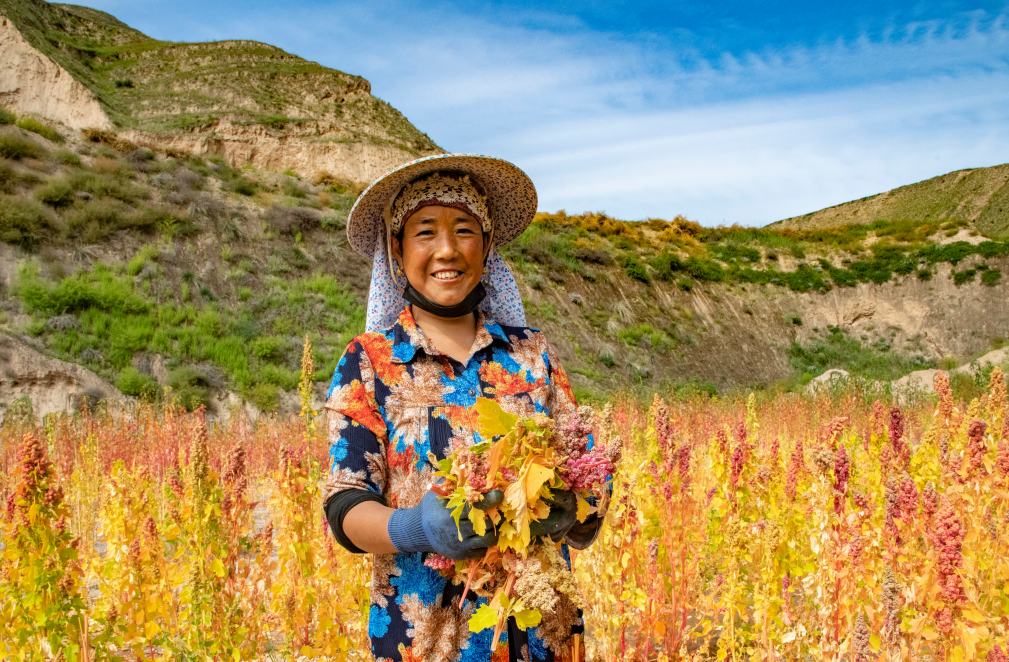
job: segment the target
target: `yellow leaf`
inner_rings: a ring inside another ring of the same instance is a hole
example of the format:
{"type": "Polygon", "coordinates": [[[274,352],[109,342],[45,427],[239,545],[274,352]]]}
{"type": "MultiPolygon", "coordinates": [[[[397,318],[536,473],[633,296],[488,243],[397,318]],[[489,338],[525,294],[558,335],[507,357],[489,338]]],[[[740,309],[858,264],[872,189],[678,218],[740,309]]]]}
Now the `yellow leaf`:
{"type": "Polygon", "coordinates": [[[476,535],[481,536],[485,534],[487,529],[484,511],[477,508],[471,507],[468,514],[468,518],[473,525],[474,531],[476,535]]]}
{"type": "Polygon", "coordinates": [[[161,629],[159,625],[155,622],[149,622],[144,625],[144,629],[145,637],[149,640],[151,639],[159,633],[161,629]]]}
{"type": "Polygon", "coordinates": [[[588,516],[594,509],[581,495],[577,495],[577,518],[578,522],[584,523],[588,516]]]}
{"type": "Polygon", "coordinates": [[[525,481],[526,497],[529,502],[535,501],[539,492],[543,485],[553,477],[554,471],[539,464],[530,464],[525,481]]]}
{"type": "Polygon", "coordinates": [[[515,612],[513,615],[516,625],[523,631],[530,627],[535,627],[539,625],[542,617],[539,611],[531,609],[526,609],[515,612]]]}
{"type": "Polygon", "coordinates": [[[493,437],[508,434],[515,426],[519,419],[517,416],[505,412],[496,401],[486,398],[477,398],[476,406],[480,436],[489,441],[493,437]]]}
{"type": "Polygon", "coordinates": [[[211,564],[211,571],[215,573],[219,577],[224,577],[226,573],[225,567],[219,558],[215,558],[211,564]]]}
{"type": "Polygon", "coordinates": [[[488,605],[481,605],[469,620],[469,628],[471,632],[476,633],[488,628],[496,626],[499,619],[497,611],[488,605]]]}

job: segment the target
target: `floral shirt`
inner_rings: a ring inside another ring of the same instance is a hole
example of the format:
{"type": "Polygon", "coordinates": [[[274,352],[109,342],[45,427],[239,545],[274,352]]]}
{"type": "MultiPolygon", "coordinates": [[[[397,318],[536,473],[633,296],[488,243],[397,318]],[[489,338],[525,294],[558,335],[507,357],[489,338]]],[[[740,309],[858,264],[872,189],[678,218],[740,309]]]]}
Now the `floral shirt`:
{"type": "MultiPolygon", "coordinates": [[[[324,496],[326,500],[344,489],[364,489],[382,495],[390,507],[411,507],[420,502],[432,479],[429,451],[442,460],[456,444],[470,445],[479,440],[475,427],[475,404],[478,397],[494,398],[503,408],[525,418],[541,412],[561,420],[576,410],[568,378],[542,333],[531,328],[502,326],[480,315],[470,356],[463,364],[443,354],[420,332],[408,306],[388,331],[361,334],[350,343],[336,369],[326,402],[332,465],[324,496]]],[[[423,564],[427,553],[374,555],[369,628],[373,654],[378,661],[441,662],[567,662],[571,635],[582,632],[581,612],[565,597],[551,620],[524,632],[510,624],[494,655],[490,651],[492,628],[475,634],[468,630],[469,616],[488,599],[469,594],[463,610],[457,607],[464,587],[423,564]]]]}

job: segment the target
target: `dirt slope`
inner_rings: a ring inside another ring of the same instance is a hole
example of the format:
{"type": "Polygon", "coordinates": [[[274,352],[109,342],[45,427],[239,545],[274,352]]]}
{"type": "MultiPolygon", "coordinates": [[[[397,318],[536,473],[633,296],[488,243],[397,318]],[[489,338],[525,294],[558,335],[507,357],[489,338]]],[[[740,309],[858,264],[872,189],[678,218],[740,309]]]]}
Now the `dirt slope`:
{"type": "Polygon", "coordinates": [[[368,80],[319,65],[265,44],[245,40],[187,44],[156,41],[102,12],[78,6],[50,4],[40,0],[0,0],[0,103],[22,114],[33,114],[75,128],[95,127],[128,130],[131,141],[164,150],[221,155],[235,165],[251,164],[260,168],[289,169],[309,177],[321,170],[350,181],[364,183],[410,159],[443,151],[399,112],[371,94],[368,80]]]}
{"type": "Polygon", "coordinates": [[[990,236],[1001,236],[1009,234],[1009,164],[992,167],[960,170],[865,198],[845,203],[801,216],[785,219],[769,226],[783,229],[812,230],[837,227],[854,224],[868,224],[878,220],[914,220],[961,219],[973,221],[980,231],[990,236]]]}

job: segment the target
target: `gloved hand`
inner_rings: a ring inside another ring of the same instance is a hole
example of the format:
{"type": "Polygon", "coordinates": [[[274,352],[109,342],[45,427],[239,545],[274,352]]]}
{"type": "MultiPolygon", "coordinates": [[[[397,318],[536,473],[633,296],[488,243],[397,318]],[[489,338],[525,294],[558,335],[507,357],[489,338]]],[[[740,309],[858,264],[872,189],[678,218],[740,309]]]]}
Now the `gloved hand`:
{"type": "Polygon", "coordinates": [[[552,496],[550,514],[542,520],[532,522],[530,526],[530,534],[532,538],[548,535],[556,542],[564,538],[567,533],[577,522],[577,498],[573,491],[555,491],[552,496]]]}
{"type": "Polygon", "coordinates": [[[446,501],[440,499],[434,492],[428,491],[417,505],[411,508],[401,508],[394,511],[388,522],[388,532],[391,541],[399,552],[434,552],[456,561],[479,556],[488,547],[497,543],[497,533],[490,527],[484,536],[475,535],[472,523],[467,519],[468,507],[460,518],[458,530],[450,509],[445,506],[446,501]]]}

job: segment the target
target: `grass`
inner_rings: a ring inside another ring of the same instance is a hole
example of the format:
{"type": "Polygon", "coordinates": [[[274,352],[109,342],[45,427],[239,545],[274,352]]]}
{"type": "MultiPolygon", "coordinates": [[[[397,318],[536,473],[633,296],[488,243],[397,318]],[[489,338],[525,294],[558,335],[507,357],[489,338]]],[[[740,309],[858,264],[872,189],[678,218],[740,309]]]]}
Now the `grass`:
{"type": "Polygon", "coordinates": [[[153,399],[151,384],[134,373],[130,362],[137,352],[157,353],[178,364],[170,395],[188,408],[206,404],[210,386],[206,373],[193,366],[210,364],[222,373],[225,383],[260,405],[275,406],[262,385],[289,390],[298,386],[301,335],[307,330],[313,335],[317,366],[328,366],[315,377],[328,380],[337,358],[351,338],[364,328],[364,311],[351,289],[331,276],[320,273],[287,281],[273,280],[262,296],[235,309],[225,309],[215,302],[153,301],[136,276],[161,257],[161,250],[149,244],[142,247],[130,262],[118,268],[100,263],[54,282],[41,278],[36,261],[22,261],[12,292],[37,322],[37,331],[64,359],[75,360],[85,348],[99,351],[105,360],[99,371],[119,383],[127,393],[153,399]],[[79,322],[72,330],[58,333],[47,330],[45,320],[64,314],[74,314],[79,322]]]}
{"type": "Polygon", "coordinates": [[[16,125],[20,128],[35,133],[52,142],[61,143],[65,141],[62,135],[54,129],[46,125],[31,117],[24,117],[17,120],[16,125]]]}
{"type": "Polygon", "coordinates": [[[0,157],[13,160],[17,160],[29,158],[36,159],[40,159],[44,157],[46,153],[44,149],[32,142],[17,136],[5,135],[0,137],[0,157]]]}
{"type": "Polygon", "coordinates": [[[830,327],[824,337],[815,340],[804,346],[794,342],[789,349],[789,360],[794,370],[802,375],[803,382],[827,370],[835,368],[846,370],[854,376],[883,381],[892,381],[912,371],[938,367],[936,361],[919,356],[901,353],[880,342],[868,346],[844,333],[837,327],[830,327]]]}

